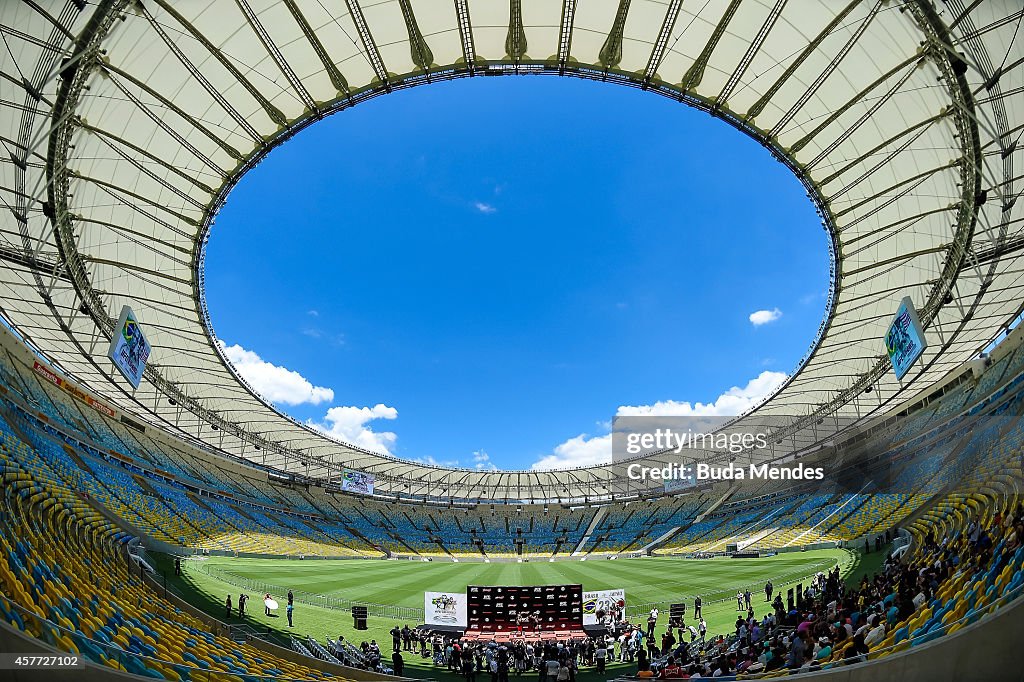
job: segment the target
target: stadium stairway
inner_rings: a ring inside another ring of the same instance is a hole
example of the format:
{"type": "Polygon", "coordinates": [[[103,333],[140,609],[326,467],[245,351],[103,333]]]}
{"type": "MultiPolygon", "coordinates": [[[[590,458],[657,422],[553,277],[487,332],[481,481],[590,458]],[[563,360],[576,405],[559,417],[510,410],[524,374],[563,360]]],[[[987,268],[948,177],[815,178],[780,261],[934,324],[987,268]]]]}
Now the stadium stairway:
{"type": "Polygon", "coordinates": [[[578,556],[583,553],[583,549],[598,526],[605,513],[605,507],[599,507],[595,513],[583,536],[572,552],[572,556],[578,556]]]}
{"type": "Polygon", "coordinates": [[[674,526],[657,538],[648,544],[639,549],[640,552],[648,554],[660,547],[671,539],[675,534],[679,532],[682,526],[674,526]]]}

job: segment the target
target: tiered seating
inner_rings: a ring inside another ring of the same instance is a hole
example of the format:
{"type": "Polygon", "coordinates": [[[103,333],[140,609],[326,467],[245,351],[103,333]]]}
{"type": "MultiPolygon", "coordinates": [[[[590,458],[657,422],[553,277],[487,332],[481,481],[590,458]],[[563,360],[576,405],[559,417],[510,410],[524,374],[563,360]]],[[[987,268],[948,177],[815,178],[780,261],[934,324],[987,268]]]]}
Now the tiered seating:
{"type": "Polygon", "coordinates": [[[993,420],[981,421],[996,405],[1024,389],[1024,352],[1017,348],[992,365],[977,384],[961,377],[945,395],[872,436],[863,449],[875,453],[889,451],[887,466],[900,473],[890,489],[856,486],[845,492],[810,492],[784,480],[748,485],[699,523],[694,522],[725,490],[643,501],[568,508],[480,504],[472,508],[400,504],[333,494],[315,486],[289,487],[272,482],[260,468],[239,469],[238,464],[149,429],[139,432],[84,406],[8,355],[0,357],[0,386],[6,388],[6,411],[42,461],[56,470],[67,484],[77,486],[152,538],[193,549],[263,554],[352,555],[386,552],[431,556],[548,557],[556,554],[636,551],[680,527],[663,549],[670,551],[723,551],[726,544],[768,549],[852,539],[891,528],[959,479],[975,459],[1006,454],[986,451],[986,443],[1003,443],[1019,435],[993,420]],[[581,548],[581,542],[597,515],[600,519],[581,548]],[[939,466],[954,448],[959,448],[948,466],[939,466]]]}
{"type": "Polygon", "coordinates": [[[80,655],[96,663],[147,677],[179,681],[205,679],[207,673],[225,673],[217,679],[240,679],[248,675],[314,680],[325,679],[331,676],[208,632],[202,622],[163,601],[129,569],[123,545],[129,538],[87,505],[51,470],[32,465],[31,474],[22,462],[37,462],[25,443],[12,447],[5,442],[0,448],[0,478],[3,482],[3,512],[0,516],[0,617],[15,627],[62,650],[80,655]]]}

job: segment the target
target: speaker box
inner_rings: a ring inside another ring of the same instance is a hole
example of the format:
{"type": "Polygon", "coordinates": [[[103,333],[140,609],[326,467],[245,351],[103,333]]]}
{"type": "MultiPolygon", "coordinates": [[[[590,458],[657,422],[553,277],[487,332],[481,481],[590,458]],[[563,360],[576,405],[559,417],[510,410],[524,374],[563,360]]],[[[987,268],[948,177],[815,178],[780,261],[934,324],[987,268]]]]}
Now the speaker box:
{"type": "Polygon", "coordinates": [[[354,629],[363,631],[367,630],[367,619],[364,617],[354,617],[354,629]]]}

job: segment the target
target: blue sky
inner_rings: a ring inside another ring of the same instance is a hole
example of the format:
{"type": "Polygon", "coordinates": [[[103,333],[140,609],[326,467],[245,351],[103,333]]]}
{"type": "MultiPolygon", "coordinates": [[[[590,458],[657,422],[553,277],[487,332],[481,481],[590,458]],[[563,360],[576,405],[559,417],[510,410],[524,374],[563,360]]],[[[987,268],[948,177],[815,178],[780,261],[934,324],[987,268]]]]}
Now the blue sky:
{"type": "Polygon", "coordinates": [[[735,413],[757,401],[791,370],[810,345],[822,318],[829,278],[825,232],[797,180],[754,141],[708,115],[638,90],[572,79],[524,77],[450,81],[380,97],[314,125],[275,151],[239,183],[213,226],[206,264],[208,301],[215,331],[241,373],[279,408],[342,439],[409,459],[472,467],[522,468],[585,465],[607,456],[607,424],[616,413],[735,413]]]}

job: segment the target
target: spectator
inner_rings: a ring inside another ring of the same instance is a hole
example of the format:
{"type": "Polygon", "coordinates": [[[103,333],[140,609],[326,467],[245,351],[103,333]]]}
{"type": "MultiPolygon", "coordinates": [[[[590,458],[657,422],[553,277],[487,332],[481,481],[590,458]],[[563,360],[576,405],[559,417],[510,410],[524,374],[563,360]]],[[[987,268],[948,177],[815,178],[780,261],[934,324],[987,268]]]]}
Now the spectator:
{"type": "Polygon", "coordinates": [[[662,668],[658,676],[659,679],[678,679],[683,678],[683,671],[676,663],[674,656],[669,656],[666,663],[665,667],[662,668]]]}

